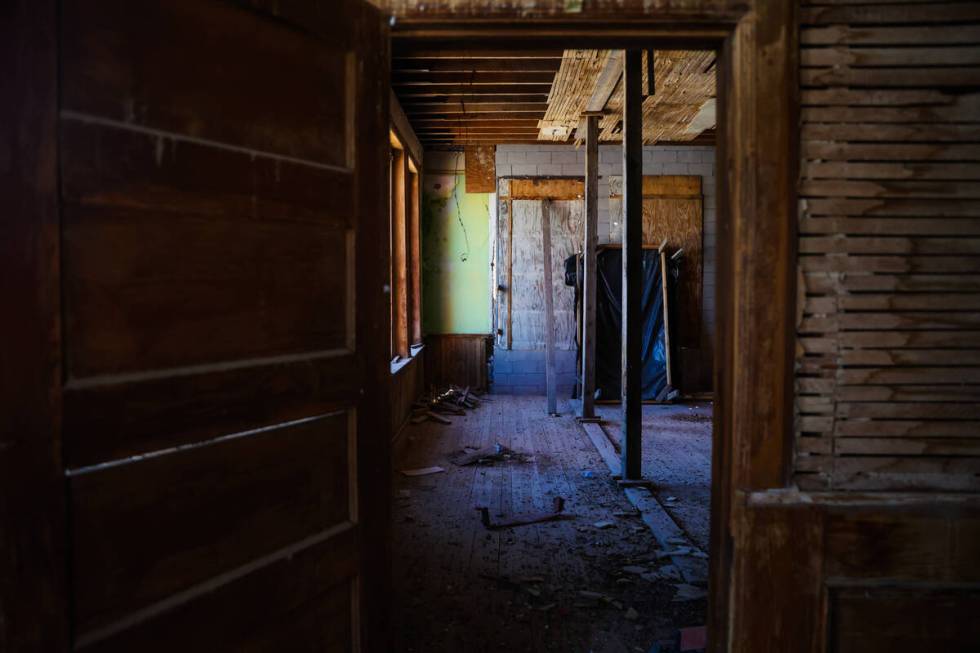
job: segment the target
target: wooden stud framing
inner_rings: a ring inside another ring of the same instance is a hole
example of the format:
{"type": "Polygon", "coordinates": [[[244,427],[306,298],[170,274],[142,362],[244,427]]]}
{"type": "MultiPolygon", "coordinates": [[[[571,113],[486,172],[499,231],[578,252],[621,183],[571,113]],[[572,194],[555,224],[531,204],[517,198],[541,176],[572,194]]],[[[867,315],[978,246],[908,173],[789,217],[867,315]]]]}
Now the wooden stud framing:
{"type": "Polygon", "coordinates": [[[597,288],[596,277],[597,271],[596,250],[598,243],[598,130],[599,116],[594,114],[586,117],[585,211],[585,221],[583,251],[583,290],[582,309],[583,313],[582,350],[582,400],[580,417],[587,419],[595,418],[594,404],[595,384],[596,292],[597,288]]]}
{"type": "Polygon", "coordinates": [[[622,475],[625,480],[639,480],[642,476],[642,449],[641,348],[642,336],[641,287],[639,283],[642,271],[642,50],[628,50],[624,57],[623,172],[622,335],[622,475]]]}

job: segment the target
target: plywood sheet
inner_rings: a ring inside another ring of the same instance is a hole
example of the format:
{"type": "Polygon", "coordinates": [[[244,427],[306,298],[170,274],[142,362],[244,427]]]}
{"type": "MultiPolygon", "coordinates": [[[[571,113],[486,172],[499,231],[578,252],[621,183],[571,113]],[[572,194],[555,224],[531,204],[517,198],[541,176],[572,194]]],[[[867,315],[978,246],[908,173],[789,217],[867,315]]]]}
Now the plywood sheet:
{"type": "MultiPolygon", "coordinates": [[[[643,247],[657,247],[666,240],[671,255],[678,249],[683,249],[683,259],[678,295],[678,310],[679,320],[675,333],[680,346],[693,349],[700,348],[702,316],[703,274],[703,202],[701,194],[701,177],[670,175],[666,176],[643,176],[643,247]]],[[[611,177],[610,182],[610,212],[614,222],[618,222],[616,233],[621,232],[622,212],[621,177],[611,177]]]]}
{"type": "Polygon", "coordinates": [[[473,145],[465,147],[465,189],[467,193],[494,193],[496,189],[495,145],[473,145]]]}
{"type": "Polygon", "coordinates": [[[540,178],[530,178],[528,179],[516,179],[510,180],[510,197],[514,199],[530,199],[571,200],[576,199],[581,200],[584,196],[584,179],[540,178]]]}
{"type": "Polygon", "coordinates": [[[583,222],[582,202],[577,200],[561,200],[544,202],[540,200],[514,200],[512,207],[513,214],[512,259],[512,322],[513,336],[512,345],[514,349],[543,349],[545,345],[544,278],[541,219],[543,207],[547,205],[550,211],[551,231],[551,245],[552,293],[554,304],[556,349],[575,349],[575,319],[574,288],[564,285],[564,259],[581,250],[583,222]]]}

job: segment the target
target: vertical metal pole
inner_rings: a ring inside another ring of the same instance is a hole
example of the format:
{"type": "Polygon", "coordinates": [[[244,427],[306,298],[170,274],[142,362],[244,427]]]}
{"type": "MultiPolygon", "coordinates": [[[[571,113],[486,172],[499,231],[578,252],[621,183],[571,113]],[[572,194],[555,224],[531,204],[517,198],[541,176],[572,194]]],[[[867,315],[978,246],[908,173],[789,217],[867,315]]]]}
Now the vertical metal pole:
{"type": "Polygon", "coordinates": [[[582,373],[582,391],[581,418],[595,418],[594,404],[596,360],[595,362],[597,269],[596,252],[598,241],[597,233],[598,225],[598,115],[588,115],[586,121],[585,222],[583,252],[583,296],[582,373]]]}
{"type": "Polygon", "coordinates": [[[629,49],[625,54],[624,75],[623,153],[622,304],[622,473],[625,480],[639,480],[642,475],[642,439],[641,366],[642,316],[641,311],[642,277],[642,51],[629,49]]]}
{"type": "Polygon", "coordinates": [[[541,201],[542,219],[541,218],[544,273],[545,321],[546,361],[546,377],[548,413],[552,415],[557,414],[555,362],[555,335],[554,330],[553,283],[551,245],[550,214],[550,204],[549,200],[541,201]]]}

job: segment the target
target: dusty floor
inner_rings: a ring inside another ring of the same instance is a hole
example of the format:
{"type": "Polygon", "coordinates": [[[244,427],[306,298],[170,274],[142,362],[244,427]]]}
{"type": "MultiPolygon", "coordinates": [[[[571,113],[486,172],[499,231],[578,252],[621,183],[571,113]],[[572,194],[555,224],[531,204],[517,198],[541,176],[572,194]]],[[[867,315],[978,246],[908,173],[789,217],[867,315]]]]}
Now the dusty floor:
{"type": "MultiPolygon", "coordinates": [[[[565,652],[648,652],[656,642],[672,643],[679,627],[702,625],[706,616],[704,600],[674,601],[678,582],[668,558],[658,558],[656,541],[637,516],[574,418],[570,404],[561,403],[562,417],[547,417],[544,397],[512,397],[497,395],[463,417],[453,417],[450,427],[429,422],[407,427],[405,449],[395,467],[399,470],[439,465],[447,471],[413,478],[394,472],[395,638],[398,652],[560,651],[565,652]],[[483,528],[477,506],[489,506],[491,518],[548,510],[555,495],[566,499],[565,520],[492,531],[483,528]],[[479,448],[497,443],[531,457],[459,468],[450,459],[468,447],[479,448]]],[[[678,482],[677,501],[685,496],[678,482]]]]}
{"type": "MultiPolygon", "coordinates": [[[[710,514],[712,405],[709,401],[697,403],[643,406],[643,476],[654,484],[656,494],[661,503],[682,529],[702,550],[708,551],[710,514]]],[[[596,407],[598,415],[605,420],[603,425],[615,443],[619,438],[620,409],[618,405],[601,405],[596,407]]]]}

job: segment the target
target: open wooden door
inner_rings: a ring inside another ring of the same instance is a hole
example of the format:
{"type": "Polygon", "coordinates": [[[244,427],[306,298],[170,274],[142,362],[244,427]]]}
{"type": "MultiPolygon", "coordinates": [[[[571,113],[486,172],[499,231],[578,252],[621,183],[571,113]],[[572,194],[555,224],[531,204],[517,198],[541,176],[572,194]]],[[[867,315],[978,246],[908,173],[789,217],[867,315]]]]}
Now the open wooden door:
{"type": "MultiPolygon", "coordinates": [[[[362,0],[237,3],[197,0],[133,4],[120,0],[62,0],[58,12],[21,12],[43,38],[37,40],[38,58],[56,51],[59,77],[35,82],[58,88],[37,111],[57,121],[32,123],[35,130],[57,130],[59,187],[41,188],[57,198],[56,246],[42,250],[44,271],[60,268],[60,310],[44,312],[61,336],[45,343],[61,363],[49,441],[64,475],[56,487],[67,494],[65,528],[52,516],[53,532],[64,532],[68,561],[46,561],[54,570],[67,568],[67,591],[54,582],[44,607],[71,615],[61,620],[76,651],[385,651],[388,455],[386,241],[386,220],[389,37],[381,14],[362,0]]],[[[53,628],[39,634],[5,620],[9,650],[55,650],[64,638],[53,628]]]]}

